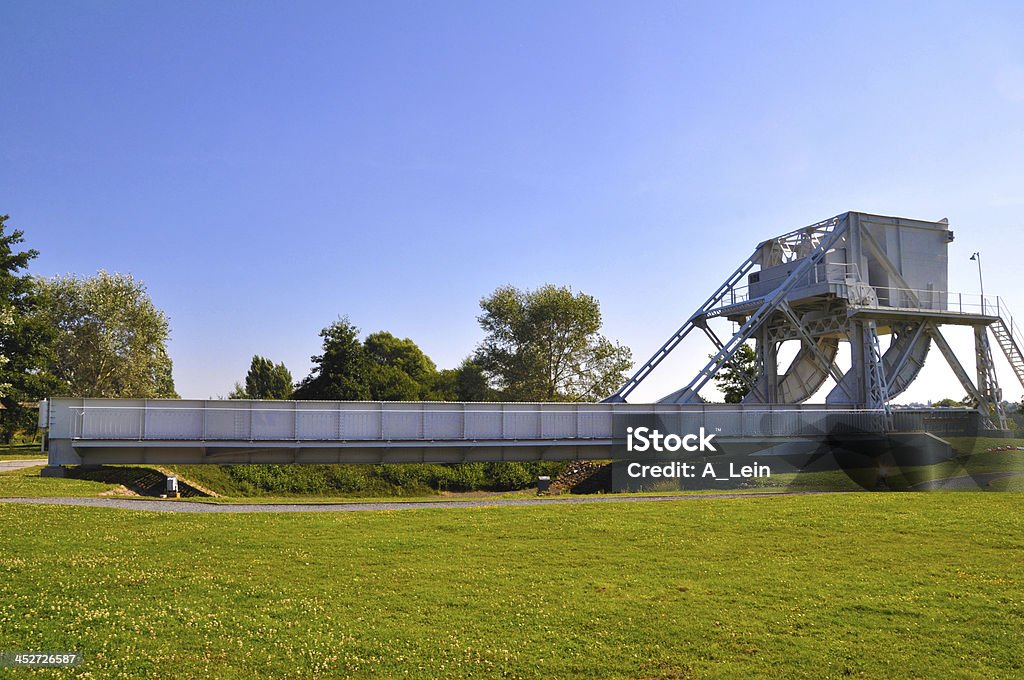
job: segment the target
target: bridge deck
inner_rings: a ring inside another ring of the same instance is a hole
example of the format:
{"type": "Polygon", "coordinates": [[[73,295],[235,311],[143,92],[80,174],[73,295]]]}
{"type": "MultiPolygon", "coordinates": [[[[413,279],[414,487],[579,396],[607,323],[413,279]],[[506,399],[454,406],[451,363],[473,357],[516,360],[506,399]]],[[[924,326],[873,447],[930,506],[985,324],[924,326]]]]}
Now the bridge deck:
{"type": "MultiPolygon", "coordinates": [[[[697,404],[365,402],[51,399],[41,411],[41,423],[47,430],[50,465],[84,464],[285,462],[320,463],[443,462],[523,460],[608,459],[621,449],[627,425],[659,423],[668,433],[697,433],[701,427],[724,441],[780,441],[787,438],[818,437],[837,431],[869,433],[877,430],[878,412],[821,405],[766,405],[697,404]]],[[[925,430],[928,411],[896,411],[896,431],[917,432],[925,430]]]]}

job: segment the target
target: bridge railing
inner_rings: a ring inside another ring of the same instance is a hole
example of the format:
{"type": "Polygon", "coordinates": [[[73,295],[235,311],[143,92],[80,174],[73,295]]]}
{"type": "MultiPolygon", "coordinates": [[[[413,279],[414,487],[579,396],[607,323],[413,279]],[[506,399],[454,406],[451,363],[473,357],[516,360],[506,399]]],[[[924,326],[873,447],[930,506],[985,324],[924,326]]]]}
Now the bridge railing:
{"type": "Polygon", "coordinates": [[[342,404],[326,402],[289,402],[232,400],[212,402],[199,406],[186,403],[152,402],[141,405],[96,404],[71,407],[71,439],[242,441],[321,441],[559,439],[596,439],[611,437],[611,418],[608,406],[597,404],[545,404],[542,410],[531,404],[479,404],[350,402],[342,404]]]}
{"type": "MultiPolygon", "coordinates": [[[[50,405],[54,416],[49,437],[79,440],[324,442],[397,441],[595,441],[624,436],[625,426],[656,416],[676,433],[697,432],[700,427],[721,437],[798,436],[877,431],[879,411],[815,405],[638,404],[375,402],[335,402],[120,400],[56,400],[50,405]]],[[[893,410],[893,424],[896,431],[924,431],[926,422],[921,411],[893,410]]]]}

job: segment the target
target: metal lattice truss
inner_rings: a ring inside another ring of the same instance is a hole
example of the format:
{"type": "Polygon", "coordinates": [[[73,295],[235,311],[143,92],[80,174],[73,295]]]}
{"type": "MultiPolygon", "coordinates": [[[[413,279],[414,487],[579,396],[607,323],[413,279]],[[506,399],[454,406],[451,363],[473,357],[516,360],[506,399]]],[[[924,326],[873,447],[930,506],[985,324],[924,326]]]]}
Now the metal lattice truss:
{"type": "Polygon", "coordinates": [[[991,428],[1007,427],[986,330],[989,326],[1024,386],[1024,363],[1014,325],[997,305],[995,316],[983,304],[980,313],[947,308],[947,292],[915,289],[904,275],[913,268],[900,259],[912,236],[923,233],[945,281],[945,244],[953,239],[945,222],[929,223],[855,213],[846,213],[761,243],[637,372],[607,401],[622,402],[695,328],[704,332],[715,350],[707,364],[683,387],[658,401],[665,403],[703,402],[698,392],[734,360],[741,345],[753,342],[756,352],[756,375],[749,379],[738,370],[734,374],[748,381],[749,391],[743,403],[799,404],[814,396],[830,377],[836,384],[826,396],[826,403],[878,410],[883,428],[890,418],[889,401],[906,390],[920,372],[933,341],[991,428]],[[976,381],[972,381],[940,331],[940,325],[950,323],[975,327],[976,381]],[[799,341],[799,350],[784,371],[779,371],[779,347],[787,341],[799,341]],[[731,336],[718,335],[709,322],[717,318],[730,319],[735,325],[731,336]],[[845,369],[837,363],[839,342],[850,343],[850,363],[845,369]],[[888,346],[883,353],[878,336],[892,335],[888,346]],[[889,231],[916,230],[909,236],[891,235],[889,231]],[[763,276],[778,277],[765,284],[763,276]]]}

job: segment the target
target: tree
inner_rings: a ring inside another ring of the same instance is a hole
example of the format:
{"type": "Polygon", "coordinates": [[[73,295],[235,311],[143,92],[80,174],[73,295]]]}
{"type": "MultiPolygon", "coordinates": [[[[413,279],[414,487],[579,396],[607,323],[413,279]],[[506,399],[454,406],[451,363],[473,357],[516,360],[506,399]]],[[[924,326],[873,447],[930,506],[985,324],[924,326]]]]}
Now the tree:
{"type": "Polygon", "coordinates": [[[100,271],[95,277],[64,276],[39,281],[41,300],[40,315],[54,335],[48,369],[58,381],[60,394],[73,397],[176,398],[172,374],[172,363],[165,347],[170,334],[167,316],[153,304],[143,284],[129,275],[100,271]]]}
{"type": "Polygon", "coordinates": [[[714,378],[717,387],[723,394],[726,403],[740,403],[750,390],[750,385],[756,382],[757,375],[756,362],[756,354],[753,348],[746,344],[741,344],[731,360],[724,365],[714,378]]]}
{"type": "Polygon", "coordinates": [[[23,272],[39,252],[33,249],[19,251],[14,247],[23,242],[23,231],[17,230],[6,233],[7,215],[0,215],[0,404],[4,408],[0,412],[0,437],[8,443],[17,431],[34,425],[35,411],[27,405],[46,396],[54,387],[54,380],[45,370],[51,336],[48,326],[40,322],[36,315],[40,305],[39,293],[32,277],[23,272]]]}
{"type": "Polygon", "coordinates": [[[612,393],[625,379],[625,373],[632,364],[630,349],[614,343],[599,334],[602,322],[599,304],[594,297],[581,293],[573,294],[570,288],[547,285],[533,291],[523,291],[511,286],[500,287],[479,302],[484,313],[477,318],[486,335],[473,359],[504,399],[523,401],[596,401],[612,393]]]}
{"type": "MultiPolygon", "coordinates": [[[[438,370],[434,362],[410,338],[400,338],[385,330],[372,333],[360,342],[358,329],[345,317],[322,330],[324,353],[313,357],[314,368],[295,390],[293,399],[402,401],[479,401],[493,399],[493,395],[479,366],[466,359],[458,369],[438,370]]],[[[245,398],[246,391],[238,384],[232,398],[245,398]]]]}
{"type": "Polygon", "coordinates": [[[369,366],[367,374],[368,385],[372,399],[384,401],[404,401],[427,400],[432,398],[432,391],[437,378],[437,367],[410,338],[400,339],[385,330],[367,336],[363,344],[364,350],[369,366]]]}
{"type": "Polygon", "coordinates": [[[344,316],[321,331],[320,335],[323,339],[323,353],[310,357],[314,367],[311,373],[298,385],[293,394],[293,398],[307,400],[367,400],[371,398],[368,382],[369,365],[363,346],[358,337],[360,331],[344,316]]]}
{"type": "Polygon", "coordinates": [[[431,400],[448,401],[473,402],[495,401],[498,397],[494,390],[489,387],[487,378],[482,369],[470,359],[465,359],[457,369],[442,369],[438,374],[431,392],[431,400]]]}
{"type": "Polygon", "coordinates": [[[245,387],[238,383],[228,398],[235,399],[290,399],[293,392],[292,376],[283,363],[275,364],[269,359],[256,355],[252,359],[250,368],[245,379],[245,387]]]}
{"type": "Polygon", "coordinates": [[[1019,438],[1024,430],[1024,397],[1019,404],[1008,404],[1006,410],[1007,415],[1011,421],[1013,430],[1019,438]]]}
{"type": "Polygon", "coordinates": [[[367,386],[370,392],[370,399],[377,401],[416,401],[421,400],[422,386],[401,370],[393,366],[386,365],[370,364],[367,371],[367,386]]]}
{"type": "Polygon", "coordinates": [[[489,387],[487,377],[482,368],[470,359],[466,359],[455,371],[455,388],[458,401],[472,402],[495,401],[497,397],[493,390],[489,387]]]}

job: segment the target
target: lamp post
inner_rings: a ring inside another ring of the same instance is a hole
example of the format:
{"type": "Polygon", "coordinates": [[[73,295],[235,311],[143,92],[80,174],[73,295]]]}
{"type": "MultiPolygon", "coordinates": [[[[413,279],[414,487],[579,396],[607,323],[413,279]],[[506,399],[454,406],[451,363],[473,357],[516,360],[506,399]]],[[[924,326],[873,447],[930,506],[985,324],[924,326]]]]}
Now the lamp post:
{"type": "Polygon", "coordinates": [[[979,279],[979,283],[981,294],[981,311],[984,316],[985,312],[985,304],[982,271],[982,266],[980,252],[974,252],[970,259],[973,261],[977,261],[978,265],[979,279]]]}

